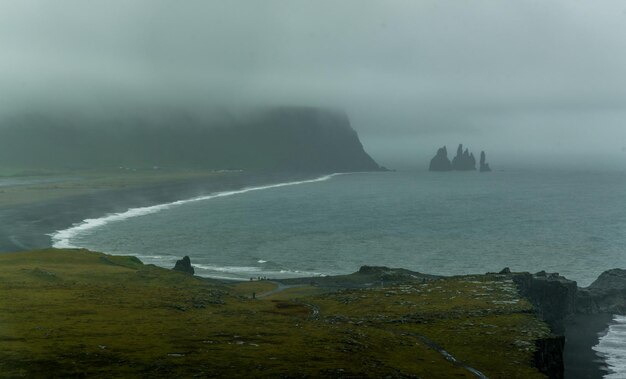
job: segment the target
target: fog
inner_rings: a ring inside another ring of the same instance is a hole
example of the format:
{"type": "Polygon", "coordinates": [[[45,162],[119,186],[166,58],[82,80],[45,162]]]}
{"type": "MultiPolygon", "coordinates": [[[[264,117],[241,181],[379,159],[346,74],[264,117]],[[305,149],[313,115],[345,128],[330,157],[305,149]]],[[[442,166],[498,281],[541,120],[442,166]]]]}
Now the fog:
{"type": "Polygon", "coordinates": [[[157,0],[109,1],[18,1],[0,3],[0,59],[1,112],[76,110],[88,113],[112,113],[148,107],[168,107],[198,112],[221,107],[236,112],[253,107],[273,105],[304,105],[340,108],[347,111],[367,150],[382,164],[398,168],[423,165],[445,143],[452,151],[461,141],[475,151],[486,150],[493,168],[517,165],[566,165],[626,168],[626,5],[621,1],[516,1],[512,2],[437,0],[378,1],[356,0],[332,1],[172,1],[157,0]]]}

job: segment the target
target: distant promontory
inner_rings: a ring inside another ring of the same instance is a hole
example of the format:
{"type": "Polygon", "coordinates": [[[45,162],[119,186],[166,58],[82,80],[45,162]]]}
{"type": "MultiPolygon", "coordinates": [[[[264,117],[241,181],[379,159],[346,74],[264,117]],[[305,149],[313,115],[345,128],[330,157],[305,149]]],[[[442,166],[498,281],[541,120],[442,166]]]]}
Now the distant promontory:
{"type": "MultiPolygon", "coordinates": [[[[446,146],[439,148],[435,156],[430,161],[429,171],[471,171],[476,170],[476,160],[474,154],[467,148],[463,149],[463,144],[459,144],[456,155],[451,162],[448,157],[447,148],[446,146]]],[[[486,155],[484,151],[481,152],[480,164],[479,168],[480,172],[488,172],[492,170],[487,162],[486,164],[486,155]]]]}
{"type": "Polygon", "coordinates": [[[47,169],[115,168],[119,167],[142,168],[169,168],[289,172],[309,172],[322,173],[384,170],[366,152],[346,113],[338,110],[309,107],[284,106],[257,110],[243,114],[232,114],[226,111],[209,111],[205,114],[190,113],[182,110],[156,109],[112,112],[107,114],[26,113],[0,117],[0,162],[9,167],[47,169]]]}

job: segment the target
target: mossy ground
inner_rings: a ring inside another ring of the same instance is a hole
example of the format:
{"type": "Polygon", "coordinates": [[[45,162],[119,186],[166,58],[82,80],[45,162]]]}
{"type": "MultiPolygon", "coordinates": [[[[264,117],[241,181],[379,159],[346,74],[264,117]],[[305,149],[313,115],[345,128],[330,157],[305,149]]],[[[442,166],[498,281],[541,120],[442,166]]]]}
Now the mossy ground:
{"type": "Polygon", "coordinates": [[[547,327],[532,314],[530,304],[518,298],[513,284],[497,276],[467,276],[422,283],[418,281],[382,288],[326,291],[322,288],[308,286],[294,287],[267,297],[251,299],[252,292],[259,294],[275,288],[269,281],[225,284],[143,264],[131,257],[115,257],[83,250],[49,250],[0,255],[0,375],[7,377],[287,377],[413,377],[433,378],[473,377],[469,371],[450,362],[422,340],[421,335],[438,344],[464,363],[481,371],[491,378],[528,378],[543,377],[530,365],[535,339],[548,333],[547,327]]]}

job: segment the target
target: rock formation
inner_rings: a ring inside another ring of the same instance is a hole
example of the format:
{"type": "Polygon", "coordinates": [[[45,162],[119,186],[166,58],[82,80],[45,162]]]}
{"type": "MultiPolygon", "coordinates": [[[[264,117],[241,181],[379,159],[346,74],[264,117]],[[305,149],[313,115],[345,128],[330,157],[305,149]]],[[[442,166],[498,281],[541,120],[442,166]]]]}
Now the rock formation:
{"type": "Polygon", "coordinates": [[[490,172],[491,170],[491,169],[488,163],[486,163],[486,155],[484,151],[481,151],[480,163],[479,170],[481,172],[490,172]]]}
{"type": "Polygon", "coordinates": [[[452,163],[453,169],[459,171],[465,171],[476,170],[476,161],[473,154],[469,152],[467,148],[463,152],[463,145],[459,143],[456,156],[453,158],[452,163]]]}
{"type": "Polygon", "coordinates": [[[173,270],[178,271],[179,271],[193,275],[195,271],[191,264],[190,259],[188,256],[184,256],[181,260],[177,260],[173,269],[173,270]]]}
{"type": "Polygon", "coordinates": [[[432,159],[429,167],[429,171],[452,171],[452,164],[449,159],[447,154],[447,150],[446,146],[442,146],[444,147],[438,149],[437,154],[432,159]]]}
{"type": "Polygon", "coordinates": [[[591,314],[607,313],[624,314],[626,311],[626,270],[620,269],[614,269],[603,272],[588,288],[578,289],[577,308],[578,313],[591,314]]]}
{"type": "Polygon", "coordinates": [[[553,332],[560,334],[564,331],[563,323],[568,316],[574,314],[576,310],[577,290],[577,283],[559,275],[558,273],[550,273],[540,272],[533,275],[529,273],[516,273],[512,274],[512,278],[518,288],[520,294],[530,300],[540,316],[551,328],[553,332]]]}
{"type": "Polygon", "coordinates": [[[535,350],[533,356],[533,366],[537,368],[540,372],[544,374],[549,378],[560,379],[564,378],[564,362],[563,357],[565,345],[565,336],[549,336],[535,341],[535,350]]]}
{"type": "MultiPolygon", "coordinates": [[[[458,147],[456,155],[450,163],[447,154],[447,149],[445,146],[437,150],[437,153],[430,162],[429,171],[449,171],[453,170],[460,171],[469,171],[476,170],[476,160],[474,154],[467,149],[463,150],[463,146],[461,143],[458,147]]],[[[481,165],[480,167],[482,172],[490,171],[489,165],[484,162],[484,152],[481,153],[481,165]]]]}

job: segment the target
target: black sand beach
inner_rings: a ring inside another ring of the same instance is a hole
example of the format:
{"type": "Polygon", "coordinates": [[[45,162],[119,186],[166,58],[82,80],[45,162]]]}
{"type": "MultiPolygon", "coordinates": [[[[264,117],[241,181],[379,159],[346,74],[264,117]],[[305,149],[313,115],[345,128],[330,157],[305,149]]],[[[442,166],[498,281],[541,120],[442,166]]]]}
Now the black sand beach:
{"type": "Polygon", "coordinates": [[[116,188],[108,190],[101,190],[86,194],[68,196],[40,201],[36,198],[25,204],[0,206],[0,253],[51,247],[51,240],[48,234],[68,227],[85,219],[101,217],[107,214],[125,211],[130,208],[148,206],[200,196],[221,191],[239,189],[245,187],[305,179],[318,176],[323,174],[307,174],[250,172],[227,172],[200,178],[177,180],[143,186],[134,186],[130,188],[116,188]]]}
{"type": "Polygon", "coordinates": [[[599,339],[607,329],[613,317],[611,314],[598,314],[596,315],[574,315],[566,324],[566,341],[564,354],[565,370],[565,378],[570,379],[589,379],[602,378],[608,371],[604,360],[591,349],[598,343],[599,339]]]}

